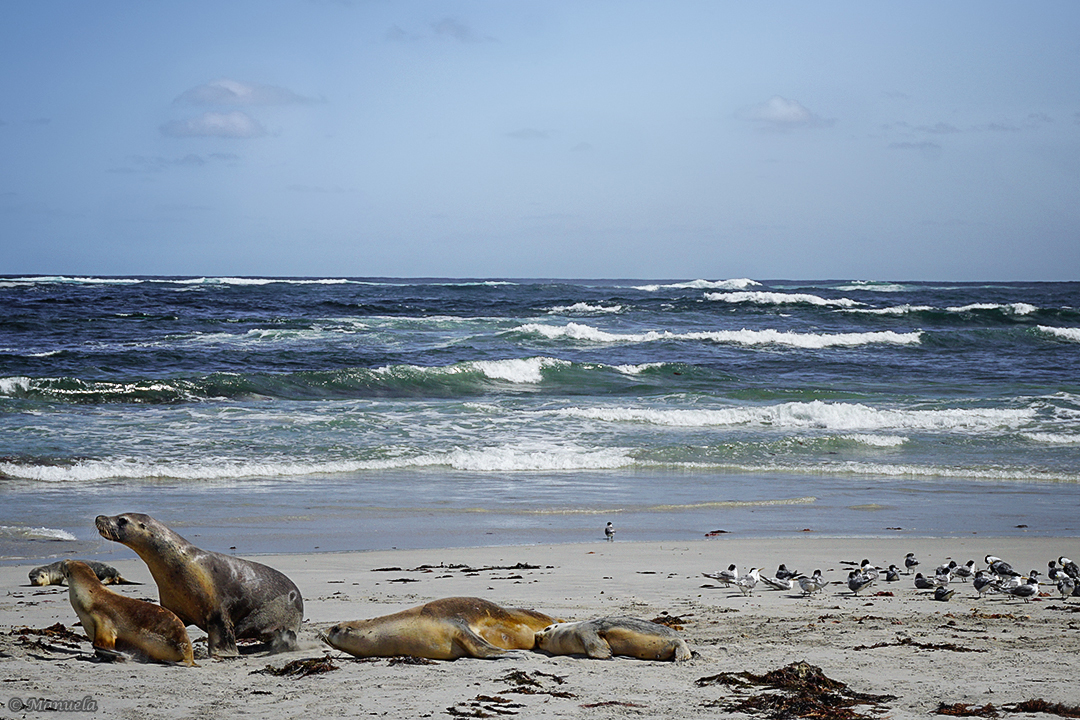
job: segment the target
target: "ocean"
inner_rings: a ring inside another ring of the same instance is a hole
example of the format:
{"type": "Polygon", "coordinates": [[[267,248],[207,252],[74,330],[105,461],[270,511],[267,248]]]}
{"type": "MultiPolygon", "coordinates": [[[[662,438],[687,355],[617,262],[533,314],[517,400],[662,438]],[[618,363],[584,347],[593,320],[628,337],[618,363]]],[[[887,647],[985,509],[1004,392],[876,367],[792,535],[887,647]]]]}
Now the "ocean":
{"type": "Polygon", "coordinates": [[[99,538],[92,523],[97,514],[148,512],[203,547],[242,554],[599,541],[609,520],[622,540],[684,541],[708,536],[779,537],[807,534],[842,536],[1080,536],[1080,283],[953,283],[727,280],[697,281],[369,279],[364,278],[0,277],[0,562],[78,555],[109,558],[120,547],[99,538]]]}

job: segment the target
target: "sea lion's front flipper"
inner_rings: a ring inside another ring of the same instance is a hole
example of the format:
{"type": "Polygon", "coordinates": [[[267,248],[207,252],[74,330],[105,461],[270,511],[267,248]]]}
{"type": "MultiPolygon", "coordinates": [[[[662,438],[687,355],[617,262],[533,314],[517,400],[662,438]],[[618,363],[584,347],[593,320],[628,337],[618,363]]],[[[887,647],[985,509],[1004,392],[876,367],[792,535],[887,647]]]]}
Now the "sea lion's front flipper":
{"type": "Polygon", "coordinates": [[[458,630],[453,639],[453,648],[455,657],[465,657],[486,658],[503,656],[507,652],[488,642],[475,632],[465,622],[457,622],[458,630]]]}
{"type": "Polygon", "coordinates": [[[580,632],[580,640],[587,656],[591,658],[600,659],[612,659],[612,651],[610,646],[606,640],[599,636],[596,632],[583,628],[580,632]]]}

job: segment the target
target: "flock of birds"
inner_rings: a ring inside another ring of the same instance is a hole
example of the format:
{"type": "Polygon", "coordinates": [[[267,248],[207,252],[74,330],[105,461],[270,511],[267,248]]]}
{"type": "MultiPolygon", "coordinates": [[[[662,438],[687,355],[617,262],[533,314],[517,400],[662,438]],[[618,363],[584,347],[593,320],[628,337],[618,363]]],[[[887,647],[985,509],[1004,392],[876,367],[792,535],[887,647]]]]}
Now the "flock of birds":
{"type": "MultiPolygon", "coordinates": [[[[916,571],[920,563],[913,553],[908,553],[904,560],[904,572],[908,575],[915,573],[913,580],[916,590],[932,592],[934,600],[947,601],[955,594],[955,587],[949,587],[954,580],[970,581],[980,597],[990,592],[1007,594],[1028,601],[1039,594],[1042,574],[1034,568],[1025,576],[1013,569],[1011,565],[1000,558],[992,555],[985,555],[986,569],[977,569],[974,559],[961,566],[955,560],[937,568],[931,577],[916,571]]],[[[816,570],[810,575],[790,570],[781,563],[773,577],[762,575],[760,568],[752,568],[741,576],[735,563],[727,568],[717,573],[702,573],[706,577],[719,581],[726,587],[735,586],[745,595],[751,595],[759,583],[779,591],[792,591],[797,586],[806,597],[824,589],[830,583],[823,579],[821,570],[816,570]]],[[[1069,597],[1080,597],[1080,567],[1066,556],[1049,561],[1046,582],[1057,587],[1063,601],[1069,597]]],[[[900,567],[891,564],[887,569],[878,568],[865,559],[856,568],[851,570],[847,579],[847,586],[855,596],[878,582],[896,582],[900,580],[900,567]]]]}

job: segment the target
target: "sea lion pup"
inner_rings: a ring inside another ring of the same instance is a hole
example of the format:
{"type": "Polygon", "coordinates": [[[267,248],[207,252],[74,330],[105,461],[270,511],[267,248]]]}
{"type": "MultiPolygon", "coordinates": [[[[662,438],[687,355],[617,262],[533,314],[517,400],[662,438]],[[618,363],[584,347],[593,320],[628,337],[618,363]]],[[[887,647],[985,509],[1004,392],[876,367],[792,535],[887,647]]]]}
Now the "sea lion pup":
{"type": "Polygon", "coordinates": [[[173,612],[187,625],[195,625],[207,633],[209,654],[213,657],[238,657],[236,639],[253,638],[268,643],[273,652],[294,649],[303,616],[303,601],[297,586],[282,573],[262,564],[199,548],[146,514],[128,513],[112,517],[98,515],[95,526],[103,537],[124,544],[136,552],[147,565],[158,587],[160,604],[173,612]]]}
{"type": "MultiPolygon", "coordinates": [[[[61,566],[64,561],[58,561],[48,565],[35,568],[29,572],[30,584],[35,586],[62,585],[65,581],[61,566]]],[[[82,562],[88,565],[94,572],[103,585],[118,584],[141,584],[124,579],[116,568],[100,562],[86,560],[82,562]]]]}
{"type": "Polygon", "coordinates": [[[537,631],[553,623],[555,619],[535,611],[516,608],[505,608],[484,599],[471,597],[450,597],[437,600],[396,613],[371,619],[339,623],[328,630],[325,641],[333,647],[359,657],[387,657],[403,655],[450,661],[462,657],[486,658],[503,656],[510,649],[534,649],[537,631]]]}
{"type": "Polygon", "coordinates": [[[107,657],[116,655],[118,650],[130,652],[140,658],[160,662],[181,663],[188,666],[194,666],[192,645],[183,622],[171,611],[153,603],[123,596],[106,588],[89,565],[81,561],[66,560],[59,563],[69,589],[70,602],[81,622],[84,630],[99,655],[107,657]]]}
{"type": "Polygon", "coordinates": [[[586,621],[552,624],[536,634],[536,646],[539,650],[555,655],[580,654],[599,659],[609,659],[614,655],[622,655],[651,660],[687,660],[691,658],[691,653],[685,641],[672,629],[646,620],[630,617],[605,617],[586,621]]]}

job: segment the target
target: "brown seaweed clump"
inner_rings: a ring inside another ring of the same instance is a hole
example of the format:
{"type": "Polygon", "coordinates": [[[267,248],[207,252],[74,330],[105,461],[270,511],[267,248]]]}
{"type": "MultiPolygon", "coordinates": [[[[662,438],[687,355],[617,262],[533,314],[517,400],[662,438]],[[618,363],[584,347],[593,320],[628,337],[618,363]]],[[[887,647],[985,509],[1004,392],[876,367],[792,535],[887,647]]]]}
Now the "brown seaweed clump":
{"type": "Polygon", "coordinates": [[[721,684],[742,689],[753,686],[764,687],[767,691],[732,701],[717,701],[709,706],[719,707],[728,712],[763,715],[776,720],[787,718],[813,718],[819,720],[852,720],[871,717],[854,711],[855,706],[868,705],[874,713],[888,710],[882,704],[896,699],[896,696],[859,693],[851,690],[843,683],[825,676],[821,669],[800,661],[762,675],[746,672],[721,674],[699,679],[697,685],[721,684]]]}
{"type": "Polygon", "coordinates": [[[327,655],[322,657],[302,659],[292,661],[279,668],[268,665],[262,670],[258,670],[253,672],[269,674],[280,677],[285,676],[304,677],[328,672],[339,669],[327,655]]]}

